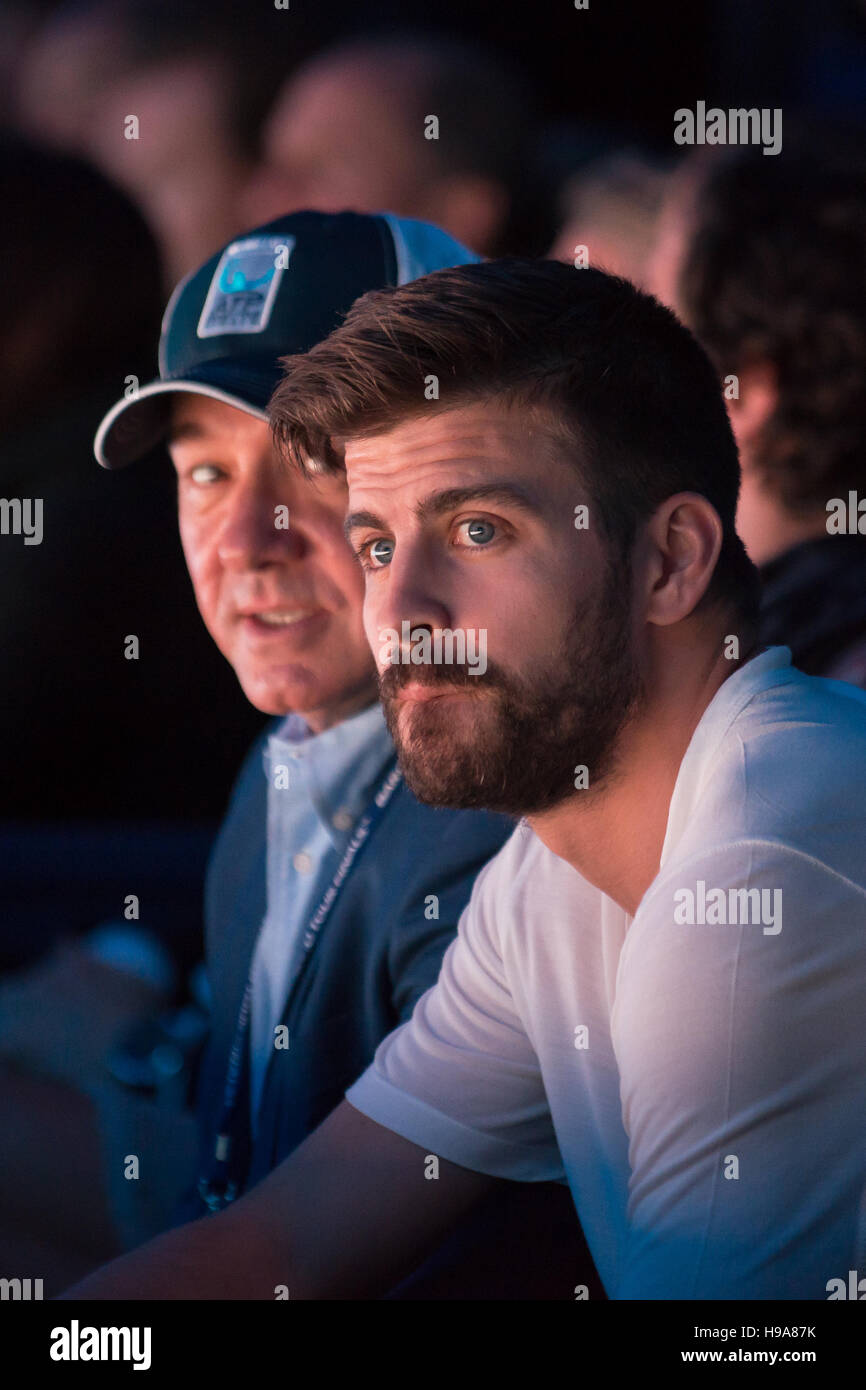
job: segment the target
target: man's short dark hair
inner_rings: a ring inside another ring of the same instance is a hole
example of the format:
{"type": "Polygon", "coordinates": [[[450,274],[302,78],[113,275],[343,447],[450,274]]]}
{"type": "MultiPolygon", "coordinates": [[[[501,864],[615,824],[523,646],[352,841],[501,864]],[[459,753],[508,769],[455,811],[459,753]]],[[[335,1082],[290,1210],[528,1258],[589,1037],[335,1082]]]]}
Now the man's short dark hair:
{"type": "Polygon", "coordinates": [[[757,150],[732,150],[708,164],[700,189],[699,211],[681,273],[678,294],[685,318],[724,374],[739,374],[755,363],[771,363],[776,375],[779,402],[759,441],[755,460],[767,488],[793,514],[824,508],[829,497],[842,496],[862,483],[866,417],[866,166],[859,145],[844,131],[793,132],[786,131],[784,152],[768,160],[757,150]]]}
{"type": "Polygon", "coordinates": [[[723,526],[723,547],[704,603],[731,606],[746,625],[754,621],[758,595],[757,575],[734,528],[740,475],[737,452],[715,370],[697,342],[670,311],[626,281],[594,269],[579,270],[557,262],[513,258],[439,271],[405,286],[370,292],[356,302],[342,326],[306,354],[283,359],[286,374],[270,402],[275,438],[289,459],[306,471],[343,469],[341,440],[384,432],[403,420],[475,402],[499,400],[531,412],[570,453],[597,511],[602,529],[621,558],[628,559],[638,528],[667,497],[684,490],[701,494],[716,508],[723,526]],[[425,382],[432,376],[438,380],[438,401],[425,398],[425,382]]]}

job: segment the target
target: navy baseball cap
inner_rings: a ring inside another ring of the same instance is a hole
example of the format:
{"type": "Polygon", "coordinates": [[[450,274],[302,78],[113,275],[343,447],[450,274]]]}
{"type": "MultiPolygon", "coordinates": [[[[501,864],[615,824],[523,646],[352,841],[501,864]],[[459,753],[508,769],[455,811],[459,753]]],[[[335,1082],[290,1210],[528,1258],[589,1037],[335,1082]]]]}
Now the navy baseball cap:
{"type": "Polygon", "coordinates": [[[281,217],[231,242],[176,287],[164,314],[159,350],[159,377],[116,403],[102,420],[93,443],[96,458],[104,468],[119,469],[143,457],[166,437],[172,392],[191,392],[217,399],[266,420],[266,406],[282,375],[279,357],[308,350],[337,327],[355,300],[368,290],[403,284],[436,270],[481,259],[444,232],[430,224],[385,213],[369,214],[304,211],[281,217]]]}

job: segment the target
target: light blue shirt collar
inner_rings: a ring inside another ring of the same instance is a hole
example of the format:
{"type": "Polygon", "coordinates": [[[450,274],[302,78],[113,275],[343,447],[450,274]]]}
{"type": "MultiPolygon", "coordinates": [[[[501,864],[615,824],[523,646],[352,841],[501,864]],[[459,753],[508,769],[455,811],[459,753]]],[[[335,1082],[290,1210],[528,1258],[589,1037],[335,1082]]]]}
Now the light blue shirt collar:
{"type": "Polygon", "coordinates": [[[269,1061],[274,1055],[274,1031],[304,958],[303,930],[362,813],[366,810],[375,787],[395,752],[379,702],[317,735],[296,715],[290,715],[271,733],[263,759],[267,785],[267,910],[253,955],[250,1045],[250,1116],[255,1125],[269,1061]],[[275,776],[284,767],[288,775],[275,776]]]}
{"type": "Polygon", "coordinates": [[[273,787],[273,769],[280,764],[288,766],[290,788],[308,799],[335,847],[342,847],[355,822],[365,809],[374,785],[387,761],[394,753],[393,743],[387,730],[381,705],[377,701],[361,712],[315,735],[298,714],[289,714],[270,737],[265,755],[265,767],[273,787]]]}

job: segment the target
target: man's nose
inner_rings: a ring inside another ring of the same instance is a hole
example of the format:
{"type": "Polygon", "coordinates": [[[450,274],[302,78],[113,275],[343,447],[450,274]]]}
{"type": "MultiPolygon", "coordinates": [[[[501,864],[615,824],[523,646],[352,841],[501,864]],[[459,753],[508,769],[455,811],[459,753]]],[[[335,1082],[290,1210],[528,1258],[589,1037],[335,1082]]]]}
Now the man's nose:
{"type": "Polygon", "coordinates": [[[274,490],[260,486],[248,486],[237,492],[232,499],[219,537],[219,558],[226,567],[256,568],[269,564],[285,562],[287,558],[301,558],[307,551],[307,542],[303,533],[293,521],[289,502],[280,499],[274,490]]]}
{"type": "Polygon", "coordinates": [[[391,629],[400,634],[404,623],[410,623],[410,629],[428,627],[431,631],[451,626],[451,611],[444,578],[432,555],[422,545],[414,546],[398,547],[388,571],[387,581],[383,586],[374,612],[368,614],[380,632],[391,629]]]}

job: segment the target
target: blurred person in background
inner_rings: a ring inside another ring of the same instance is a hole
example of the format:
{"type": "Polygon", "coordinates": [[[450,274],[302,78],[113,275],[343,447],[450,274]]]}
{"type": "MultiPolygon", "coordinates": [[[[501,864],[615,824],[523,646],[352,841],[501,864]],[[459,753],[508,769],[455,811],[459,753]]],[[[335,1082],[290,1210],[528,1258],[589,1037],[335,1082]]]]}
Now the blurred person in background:
{"type": "Polygon", "coordinates": [[[642,288],[646,288],[647,266],[654,244],[657,223],[664,197],[667,171],[659,162],[634,149],[627,148],[592,161],[582,170],[568,179],[560,195],[561,228],[549,253],[552,258],[574,264],[579,258],[581,248],[586,247],[588,264],[628,279],[642,288]]]}
{"type": "MultiPolygon", "coordinates": [[[[94,428],[112,400],[152,374],[162,298],[160,265],[154,240],[138,210],[103,175],[79,159],[8,136],[0,143],[0,261],[4,268],[4,313],[0,333],[0,493],[7,499],[40,499],[43,519],[41,540],[30,545],[14,534],[0,536],[3,668],[0,761],[3,820],[31,825],[188,819],[205,824],[217,819],[239,761],[260,725],[237,689],[233,674],[202,633],[177,534],[173,477],[167,465],[148,480],[107,477],[93,468],[91,444],[94,428]],[[139,638],[138,658],[125,656],[129,635],[139,638]]],[[[8,953],[0,954],[0,965],[24,958],[38,946],[36,921],[8,953]]],[[[73,911],[67,897],[58,897],[47,916],[73,911]]],[[[114,868],[103,857],[102,876],[114,868]]]]}
{"type": "Polygon", "coordinates": [[[225,0],[88,0],[59,6],[35,34],[21,61],[17,78],[16,115],[21,129],[35,138],[89,157],[140,204],[161,245],[167,283],[171,285],[240,229],[238,199],[251,170],[260,124],[293,58],[292,38],[276,13],[256,16],[225,0]],[[130,115],[138,119],[138,132],[131,138],[130,115]]]}
{"type": "Polygon", "coordinates": [[[20,130],[44,145],[83,154],[87,151],[92,123],[98,116],[103,90],[128,67],[128,28],[133,9],[128,0],[112,4],[107,0],[68,1],[44,7],[42,16],[33,22],[10,76],[11,116],[20,130]]]}
{"type": "Polygon", "coordinates": [[[0,496],[6,505],[0,544],[0,647],[4,653],[0,693],[0,1107],[7,1119],[0,1132],[0,1254],[6,1267],[22,1267],[14,1253],[41,1234],[41,1269],[62,1279],[110,1251],[114,1237],[96,1197],[97,1145],[92,1108],[79,1088],[120,1028],[172,1001],[179,975],[201,957],[201,887],[209,847],[238,765],[264,720],[245,701],[231,670],[202,631],[177,534],[175,483],[167,460],[145,477],[104,475],[93,464],[92,439],[97,423],[117,394],[152,376],[163,294],[158,249],[141,213],[101,173],[77,158],[8,135],[0,143],[0,262],[4,269],[4,313],[0,331],[0,496]],[[42,524],[29,538],[7,523],[27,500],[42,524]],[[55,1189],[58,1144],[76,1203],[55,1189]]]}
{"type": "Polygon", "coordinates": [[[751,148],[693,155],[677,173],[666,202],[652,264],[651,288],[680,314],[710,352],[727,383],[725,393],[743,467],[736,527],[763,578],[761,641],[790,646],[795,664],[809,673],[847,680],[866,687],[866,507],[857,514],[857,499],[866,498],[866,256],[866,163],[847,133],[817,129],[810,134],[789,127],[781,154],[770,159],[751,148]],[[854,493],[853,525],[839,528],[833,502],[848,503],[854,493]]]}
{"type": "Polygon", "coordinates": [[[329,211],[390,209],[399,214],[433,221],[479,254],[492,255],[510,251],[541,255],[551,236],[546,197],[534,178],[531,154],[536,125],[533,98],[523,78],[501,57],[473,42],[421,34],[357,38],[323,50],[298,68],[285,84],[264,127],[262,159],[242,200],[247,223],[306,207],[329,211]]]}
{"type": "Polygon", "coordinates": [[[0,122],[4,127],[13,121],[12,99],[19,66],[32,41],[33,33],[44,18],[45,0],[0,0],[0,122]]]}

